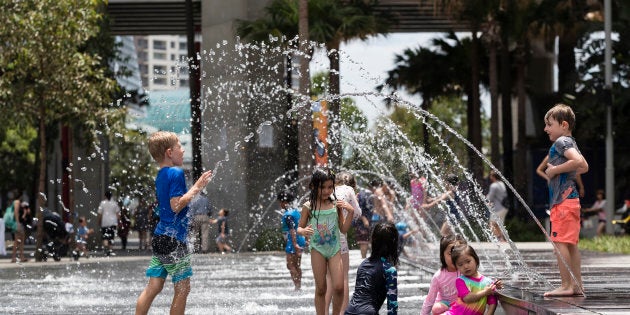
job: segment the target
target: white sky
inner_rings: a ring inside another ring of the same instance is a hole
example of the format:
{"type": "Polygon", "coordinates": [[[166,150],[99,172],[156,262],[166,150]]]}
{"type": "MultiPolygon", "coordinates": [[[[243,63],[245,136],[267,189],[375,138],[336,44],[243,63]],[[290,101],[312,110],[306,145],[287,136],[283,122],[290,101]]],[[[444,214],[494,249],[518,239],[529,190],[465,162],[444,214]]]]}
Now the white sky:
{"type": "MultiPolygon", "coordinates": [[[[394,59],[396,54],[401,54],[406,48],[416,48],[421,45],[428,46],[429,40],[440,35],[436,33],[393,33],[388,35],[371,38],[365,41],[355,40],[341,45],[341,60],[340,64],[341,84],[341,93],[352,93],[375,92],[375,87],[385,81],[388,71],[394,68],[394,59]]],[[[371,123],[374,119],[383,114],[385,107],[379,99],[372,102],[365,98],[353,97],[357,103],[358,107],[365,113],[371,123]]],[[[328,70],[328,60],[322,52],[315,55],[311,67],[311,73],[328,70]]],[[[420,98],[407,96],[407,100],[416,103],[420,103],[420,98]]]]}
{"type": "MultiPolygon", "coordinates": [[[[341,93],[360,93],[375,92],[375,87],[385,82],[388,71],[394,68],[394,61],[395,55],[402,54],[406,48],[430,47],[430,41],[434,38],[441,36],[445,33],[392,33],[385,36],[374,37],[364,41],[356,40],[341,44],[341,55],[340,70],[341,80],[340,85],[341,93]]],[[[372,125],[376,118],[385,114],[385,107],[383,102],[374,98],[353,97],[359,107],[366,115],[372,125]]],[[[316,53],[311,64],[311,74],[322,71],[328,71],[329,61],[322,51],[316,53]]],[[[402,98],[414,104],[418,104],[422,101],[418,95],[414,96],[404,93],[398,93],[402,98]]],[[[482,89],[482,104],[489,113],[489,97],[482,89]]]]}

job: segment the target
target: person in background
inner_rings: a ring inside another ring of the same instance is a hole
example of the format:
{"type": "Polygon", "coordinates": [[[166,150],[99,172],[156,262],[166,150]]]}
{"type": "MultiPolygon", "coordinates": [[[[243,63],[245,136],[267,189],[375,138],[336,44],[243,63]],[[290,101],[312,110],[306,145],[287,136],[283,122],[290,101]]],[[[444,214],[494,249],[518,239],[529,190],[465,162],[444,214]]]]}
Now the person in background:
{"type": "Polygon", "coordinates": [[[218,248],[218,251],[224,254],[227,252],[232,252],[232,248],[228,245],[229,241],[229,236],[230,232],[228,222],[229,211],[225,209],[221,209],[218,214],[218,218],[208,220],[213,224],[217,224],[218,231],[218,235],[215,240],[218,248]]]}
{"type": "Polygon", "coordinates": [[[374,191],[379,187],[380,183],[378,180],[372,180],[369,184],[369,189],[361,189],[357,197],[360,209],[361,209],[361,215],[360,219],[353,222],[355,229],[355,239],[360,248],[361,256],[364,260],[367,256],[367,252],[370,244],[370,228],[372,225],[373,210],[374,204],[373,200],[374,196],[374,191]]]}
{"type": "Polygon", "coordinates": [[[122,250],[126,250],[128,240],[128,236],[131,229],[131,223],[130,210],[128,205],[124,205],[121,210],[117,228],[118,235],[121,239],[121,244],[122,250]]]}
{"type": "Polygon", "coordinates": [[[587,215],[592,213],[597,214],[598,217],[597,236],[602,236],[605,232],[607,218],[605,208],[606,208],[605,191],[599,188],[596,192],[596,200],[593,205],[589,208],[582,208],[581,211],[582,213],[587,215]]]}
{"type": "Polygon", "coordinates": [[[19,251],[19,262],[28,262],[28,259],[24,255],[24,246],[25,242],[26,230],[25,221],[27,220],[27,216],[30,216],[30,205],[26,202],[21,202],[18,196],[13,201],[14,216],[16,224],[16,229],[14,235],[14,243],[12,253],[12,257],[11,262],[13,263],[17,262],[17,254],[19,251]]]}
{"type": "Polygon", "coordinates": [[[398,244],[398,255],[404,254],[406,258],[410,256],[408,254],[405,250],[405,245],[407,245],[409,238],[414,234],[418,233],[420,231],[418,230],[414,230],[408,231],[408,226],[406,222],[401,221],[395,224],[397,229],[399,237],[398,244]]]}
{"type": "Polygon", "coordinates": [[[461,215],[458,207],[460,203],[460,199],[457,192],[457,186],[459,182],[459,178],[454,174],[448,174],[446,180],[447,191],[438,198],[441,200],[445,200],[448,208],[448,213],[445,220],[442,225],[441,230],[441,235],[444,236],[455,233],[455,226],[462,220],[461,215]]]}
{"type": "Polygon", "coordinates": [[[375,189],[373,195],[373,212],[372,223],[374,224],[385,221],[394,222],[393,209],[394,196],[391,190],[387,184],[381,182],[378,188],[375,189]]]}
{"type": "Polygon", "coordinates": [[[190,232],[190,236],[192,241],[195,252],[208,253],[209,249],[209,240],[210,224],[209,217],[211,214],[211,207],[205,188],[201,193],[194,197],[190,204],[190,209],[189,213],[191,217],[192,221],[190,232]]]}
{"type": "MultiPolygon", "coordinates": [[[[356,196],[356,182],[353,175],[345,171],[343,171],[336,174],[335,186],[334,189],[335,191],[334,195],[336,199],[344,201],[350,204],[354,210],[351,215],[351,218],[347,218],[349,214],[344,208],[343,212],[344,220],[351,219],[353,223],[361,218],[361,211],[356,196]]],[[[344,283],[344,299],[342,305],[342,310],[347,307],[349,299],[349,279],[348,275],[349,271],[349,248],[346,233],[340,233],[340,249],[343,267],[344,283]]],[[[332,285],[327,285],[326,300],[326,306],[325,310],[328,311],[332,296],[332,285]]],[[[332,284],[330,270],[327,275],[327,282],[332,284]]]]}
{"type": "Polygon", "coordinates": [[[297,229],[301,215],[298,209],[292,206],[292,202],[296,199],[290,192],[282,192],[277,195],[277,199],[280,204],[282,215],[282,226],[286,226],[287,230],[287,234],[285,242],[286,264],[287,268],[289,271],[296,290],[297,291],[301,290],[301,280],[302,276],[301,261],[303,250],[306,243],[304,236],[297,234],[297,229]]]}
{"type": "Polygon", "coordinates": [[[135,210],[133,215],[135,224],[134,225],[134,229],[138,232],[139,242],[139,250],[149,249],[149,244],[150,242],[149,237],[147,234],[150,228],[150,222],[152,213],[152,209],[145,199],[141,198],[139,201],[138,207],[135,210]]]}
{"type": "Polygon", "coordinates": [[[497,174],[492,170],[489,175],[489,178],[491,182],[486,198],[490,204],[491,209],[490,218],[490,227],[493,234],[501,243],[506,241],[501,228],[503,226],[508,210],[504,205],[504,201],[507,197],[507,190],[505,184],[497,178],[497,174]]]}
{"type": "Polygon", "coordinates": [[[116,232],[121,213],[120,207],[116,201],[112,199],[112,191],[105,191],[105,200],[102,200],[98,208],[98,221],[101,228],[101,233],[104,251],[106,256],[109,256],[113,254],[113,245],[116,232]]]}
{"type": "Polygon", "coordinates": [[[76,231],[76,246],[73,253],[74,259],[78,260],[80,256],[87,258],[89,258],[89,254],[87,248],[88,241],[89,237],[94,231],[94,230],[87,227],[87,222],[86,218],[82,216],[78,219],[79,225],[76,231]]]}

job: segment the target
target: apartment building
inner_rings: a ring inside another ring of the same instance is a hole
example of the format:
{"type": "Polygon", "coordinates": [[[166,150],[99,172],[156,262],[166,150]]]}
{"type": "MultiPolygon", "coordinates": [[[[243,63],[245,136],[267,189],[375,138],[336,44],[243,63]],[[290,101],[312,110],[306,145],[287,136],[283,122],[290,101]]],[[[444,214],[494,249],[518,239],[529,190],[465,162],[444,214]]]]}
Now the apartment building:
{"type": "Polygon", "coordinates": [[[135,36],[135,44],[142,83],[145,89],[149,91],[168,90],[187,88],[189,83],[188,71],[187,42],[185,36],[171,35],[152,35],[150,36],[135,36]]]}

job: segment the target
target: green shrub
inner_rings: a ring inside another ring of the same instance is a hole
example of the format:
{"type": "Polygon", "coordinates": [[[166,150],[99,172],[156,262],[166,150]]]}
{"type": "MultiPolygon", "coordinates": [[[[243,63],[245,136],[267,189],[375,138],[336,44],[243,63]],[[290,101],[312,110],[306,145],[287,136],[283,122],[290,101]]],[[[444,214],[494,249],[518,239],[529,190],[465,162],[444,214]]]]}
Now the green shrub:
{"type": "Polygon", "coordinates": [[[262,231],[259,236],[255,242],[255,251],[280,251],[284,249],[284,240],[281,232],[279,228],[269,228],[271,229],[266,229],[262,231]]]}
{"type": "Polygon", "coordinates": [[[593,238],[585,238],[581,239],[578,245],[580,249],[585,250],[597,251],[602,252],[615,253],[630,254],[630,236],[622,236],[618,237],[606,235],[606,236],[597,237],[593,238]]]}

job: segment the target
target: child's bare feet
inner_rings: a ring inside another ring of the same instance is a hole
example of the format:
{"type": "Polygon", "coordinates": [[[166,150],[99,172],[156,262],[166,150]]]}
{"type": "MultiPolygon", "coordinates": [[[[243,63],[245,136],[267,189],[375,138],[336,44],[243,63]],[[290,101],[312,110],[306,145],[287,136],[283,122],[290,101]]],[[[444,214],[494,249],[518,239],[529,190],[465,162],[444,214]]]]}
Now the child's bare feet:
{"type": "Polygon", "coordinates": [[[557,288],[557,289],[547,292],[544,293],[544,297],[560,297],[573,296],[575,293],[573,288],[565,289],[567,288],[557,288]]]}

